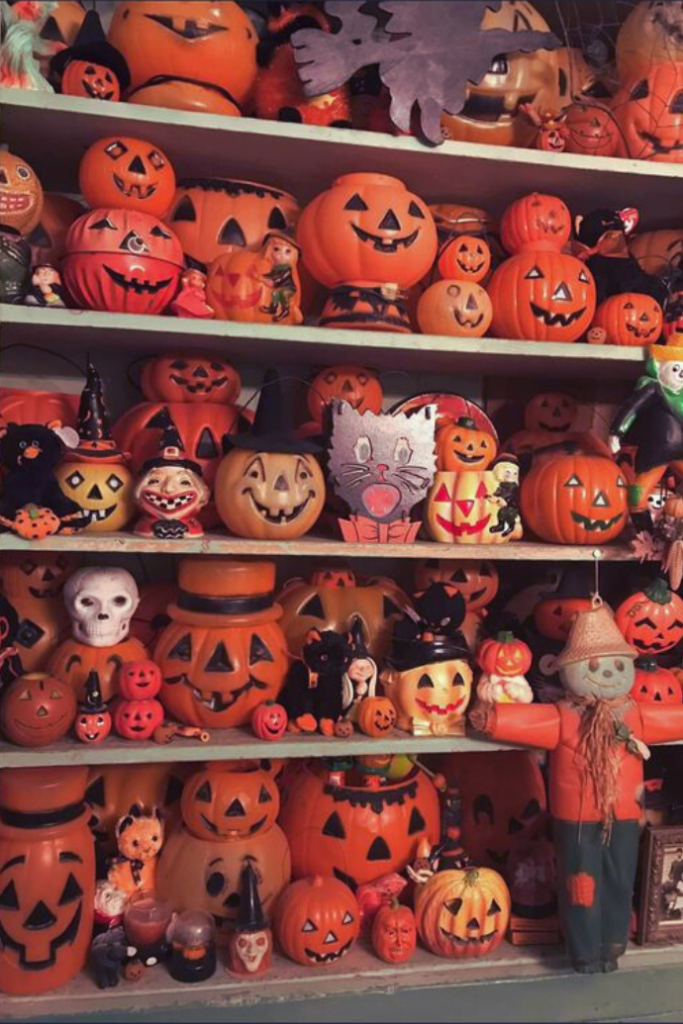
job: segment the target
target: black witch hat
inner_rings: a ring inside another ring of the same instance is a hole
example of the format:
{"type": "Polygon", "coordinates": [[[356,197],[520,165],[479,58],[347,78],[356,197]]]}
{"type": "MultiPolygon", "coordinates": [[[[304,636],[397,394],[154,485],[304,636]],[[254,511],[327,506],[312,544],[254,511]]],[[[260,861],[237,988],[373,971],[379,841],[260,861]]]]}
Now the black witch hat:
{"type": "Polygon", "coordinates": [[[279,375],[275,369],[268,369],[265,374],[252,428],[248,433],[225,435],[223,439],[223,447],[226,452],[233,448],[280,454],[317,454],[321,452],[321,446],[309,440],[297,439],[294,434],[290,404],[283,390],[279,375]]]}
{"type": "Polygon", "coordinates": [[[105,402],[101,377],[93,365],[88,363],[86,381],[81,393],[76,428],[79,438],[79,445],[68,453],[66,461],[119,462],[130,457],[118,447],[114,439],[105,402]]]}
{"type": "Polygon", "coordinates": [[[201,466],[195,461],[184,456],[184,446],[176,426],[167,409],[163,409],[165,416],[162,422],[155,424],[159,426],[163,425],[163,431],[159,448],[159,454],[145,461],[141,469],[142,475],[153,469],[164,467],[172,467],[184,469],[192,472],[203,478],[201,466]]]}
{"type": "Polygon", "coordinates": [[[363,623],[360,616],[355,616],[350,625],[349,631],[351,639],[351,643],[352,655],[354,659],[367,659],[374,660],[368,648],[363,623]]]}
{"type": "Polygon", "coordinates": [[[85,684],[85,700],[78,706],[81,713],[101,713],[107,710],[107,706],[103,699],[100,682],[99,673],[93,669],[88,674],[85,684]]]}
{"type": "Polygon", "coordinates": [[[466,613],[466,605],[462,595],[446,584],[434,582],[414,600],[414,612],[407,611],[394,625],[391,650],[387,660],[398,671],[455,659],[470,659],[471,655],[464,637],[460,629],[466,613]]]}
{"type": "Polygon", "coordinates": [[[238,915],[234,923],[235,931],[240,932],[250,932],[263,931],[269,927],[269,921],[263,910],[258,890],[258,879],[252,862],[253,858],[247,857],[241,874],[240,885],[240,899],[238,915]]]}
{"type": "Polygon", "coordinates": [[[106,39],[99,16],[95,10],[88,10],[83,20],[73,44],[53,56],[50,62],[51,73],[60,78],[70,63],[75,60],[93,62],[109,69],[116,75],[122,92],[126,90],[130,82],[130,75],[127,63],[121,53],[106,39]]]}

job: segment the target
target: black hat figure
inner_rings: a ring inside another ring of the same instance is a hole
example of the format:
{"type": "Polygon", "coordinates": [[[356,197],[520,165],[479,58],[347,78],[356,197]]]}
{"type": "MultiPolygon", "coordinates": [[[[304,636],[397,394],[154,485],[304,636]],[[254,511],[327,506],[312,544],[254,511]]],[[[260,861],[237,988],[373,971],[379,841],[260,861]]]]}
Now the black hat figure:
{"type": "Polygon", "coordinates": [[[349,631],[352,659],[342,676],[342,716],[352,722],[357,722],[361,701],[368,697],[375,697],[378,677],[378,667],[368,648],[363,624],[360,617],[356,616],[351,622],[349,631]]]}
{"type": "Polygon", "coordinates": [[[465,618],[466,604],[461,594],[443,583],[431,583],[427,589],[414,598],[413,604],[417,617],[408,611],[394,625],[392,646],[388,661],[400,671],[455,658],[468,658],[470,653],[460,628],[465,618]]]}
{"type": "Polygon", "coordinates": [[[77,738],[82,742],[88,744],[93,744],[101,742],[109,735],[112,725],[111,713],[103,700],[99,675],[94,669],[89,672],[85,685],[85,699],[78,707],[78,711],[74,724],[74,730],[77,738]]]}
{"type": "Polygon", "coordinates": [[[202,536],[204,531],[198,515],[210,500],[210,489],[203,477],[201,465],[185,455],[183,444],[176,426],[168,412],[164,410],[165,415],[159,453],[145,462],[135,488],[134,497],[141,514],[133,529],[136,535],[167,540],[202,536]]]}
{"type": "Polygon", "coordinates": [[[69,453],[69,461],[120,462],[130,457],[118,447],[114,439],[104,397],[102,379],[93,365],[88,363],[86,381],[81,393],[76,428],[79,438],[78,447],[69,453]]]}
{"type": "Polygon", "coordinates": [[[107,41],[99,16],[94,10],[88,10],[72,46],[63,49],[52,58],[50,64],[51,76],[59,82],[62,94],[86,97],[107,101],[118,101],[131,81],[128,66],[120,51],[107,41]]]}
{"type": "Polygon", "coordinates": [[[240,976],[252,976],[265,973],[271,965],[273,941],[269,922],[263,910],[258,889],[258,879],[251,858],[246,856],[240,879],[240,900],[238,916],[234,924],[234,930],[228,937],[227,964],[230,972],[240,976]]]}
{"type": "Polygon", "coordinates": [[[253,424],[249,432],[240,434],[225,435],[223,439],[223,449],[227,452],[234,448],[280,454],[289,454],[320,453],[321,446],[311,441],[299,439],[295,436],[289,395],[285,393],[277,370],[270,368],[265,373],[253,424]]]}

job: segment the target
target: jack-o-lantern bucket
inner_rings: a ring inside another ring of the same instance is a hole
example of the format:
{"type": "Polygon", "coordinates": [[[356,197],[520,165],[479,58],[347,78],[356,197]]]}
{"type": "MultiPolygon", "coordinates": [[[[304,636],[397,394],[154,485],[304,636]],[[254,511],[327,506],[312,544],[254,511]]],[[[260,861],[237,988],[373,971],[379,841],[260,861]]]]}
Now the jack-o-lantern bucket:
{"type": "Polygon", "coordinates": [[[88,771],[86,767],[3,769],[0,778],[0,991],[17,996],[35,995],[55,988],[69,981],[84,967],[92,936],[95,883],[95,854],[84,799],[88,771]]]}
{"type": "MultiPolygon", "coordinates": [[[[431,538],[441,543],[456,544],[496,544],[519,540],[522,535],[522,525],[516,501],[517,484],[513,479],[506,481],[504,463],[499,460],[497,469],[481,471],[437,471],[425,503],[424,522],[431,538]]],[[[511,461],[510,475],[517,469],[511,461]]]]}
{"type": "Polygon", "coordinates": [[[153,656],[163,675],[161,699],[170,717],[190,725],[221,728],[247,724],[255,707],[266,700],[276,698],[283,684],[288,666],[287,644],[278,621],[282,613],[280,606],[273,601],[275,582],[275,564],[270,562],[245,562],[206,558],[180,560],[178,600],[169,606],[168,613],[172,620],[160,636],[153,656]]]}

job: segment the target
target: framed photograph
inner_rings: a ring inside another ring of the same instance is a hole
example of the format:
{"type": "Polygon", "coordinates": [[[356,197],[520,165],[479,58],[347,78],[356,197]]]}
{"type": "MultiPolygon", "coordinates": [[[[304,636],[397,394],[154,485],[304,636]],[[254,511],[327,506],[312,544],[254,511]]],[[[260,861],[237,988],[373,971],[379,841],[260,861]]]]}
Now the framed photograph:
{"type": "Polygon", "coordinates": [[[637,941],[641,943],[676,942],[683,940],[683,826],[647,826],[643,838],[643,867],[637,941]]]}

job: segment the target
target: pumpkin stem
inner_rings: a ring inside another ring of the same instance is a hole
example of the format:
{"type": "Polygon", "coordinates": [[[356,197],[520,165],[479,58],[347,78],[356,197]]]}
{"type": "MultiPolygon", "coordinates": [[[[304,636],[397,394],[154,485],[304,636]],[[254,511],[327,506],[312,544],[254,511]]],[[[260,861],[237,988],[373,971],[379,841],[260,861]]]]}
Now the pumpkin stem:
{"type": "Polygon", "coordinates": [[[476,885],[479,879],[479,871],[476,867],[472,869],[466,869],[465,880],[465,885],[472,886],[476,885]]]}
{"type": "Polygon", "coordinates": [[[505,644],[515,642],[515,637],[512,631],[508,630],[499,631],[496,635],[496,642],[505,644]]]}
{"type": "Polygon", "coordinates": [[[670,603],[671,599],[671,591],[668,586],[666,581],[662,578],[658,577],[644,589],[644,592],[650,600],[658,604],[663,605],[670,603]]]}

